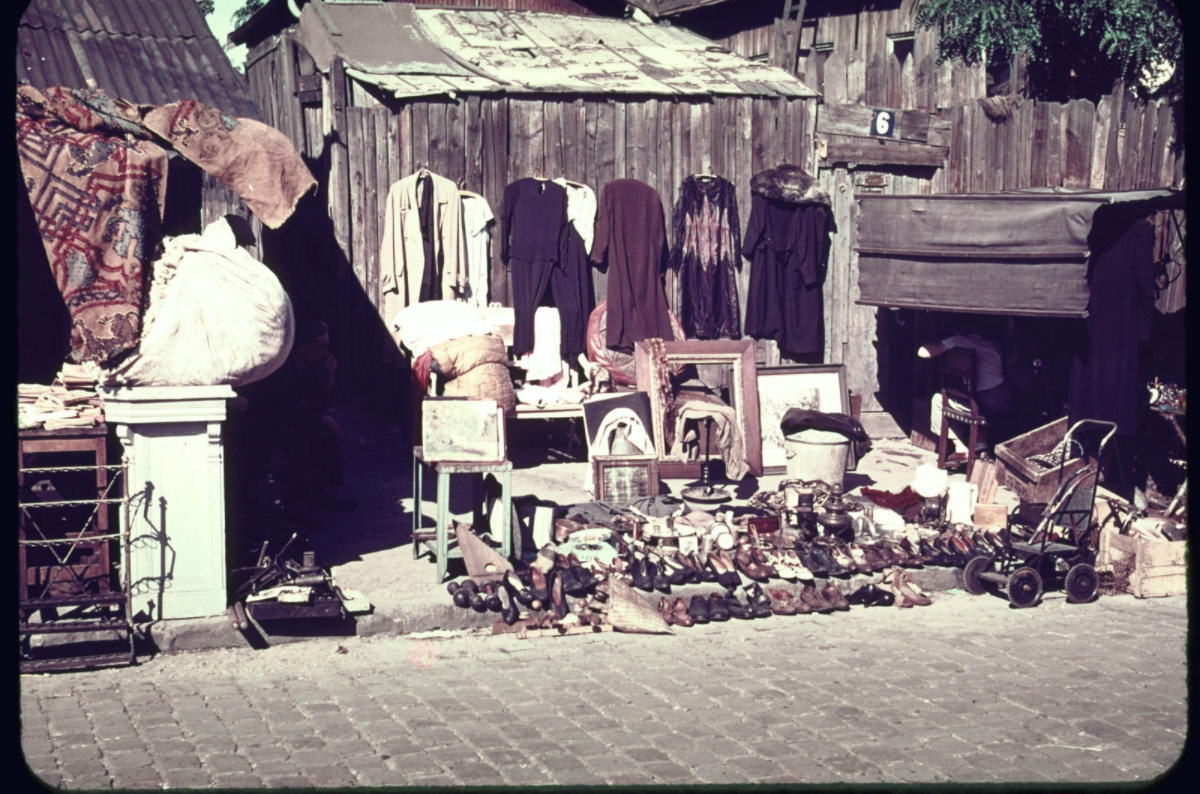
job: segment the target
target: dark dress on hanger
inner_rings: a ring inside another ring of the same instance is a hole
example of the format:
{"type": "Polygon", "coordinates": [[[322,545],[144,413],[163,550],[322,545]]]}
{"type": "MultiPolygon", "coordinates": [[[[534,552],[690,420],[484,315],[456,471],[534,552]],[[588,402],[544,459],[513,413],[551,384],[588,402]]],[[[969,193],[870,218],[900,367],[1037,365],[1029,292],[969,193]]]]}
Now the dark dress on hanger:
{"type": "Polygon", "coordinates": [[[740,338],[740,331],[736,268],[740,267],[740,227],[735,187],[722,177],[692,175],[682,181],[673,214],[673,243],[670,260],[670,267],[677,272],[676,307],[680,323],[688,339],[740,338]]]}
{"type": "Polygon", "coordinates": [[[561,334],[560,352],[564,359],[572,358],[585,350],[586,323],[589,310],[589,274],[582,240],[568,221],[566,190],[555,183],[532,178],[523,178],[508,185],[504,192],[501,216],[501,259],[509,267],[512,278],[514,319],[512,354],[521,355],[533,350],[533,318],[548,289],[560,316],[561,334]]]}
{"type": "Polygon", "coordinates": [[[793,166],[782,166],[754,176],[752,183],[751,209],[743,244],[742,254],[752,262],[747,299],[745,335],[758,339],[775,339],[781,350],[793,354],[821,353],[824,345],[823,292],[831,235],[836,229],[827,197],[811,178],[793,166]]]}
{"type": "Polygon", "coordinates": [[[624,352],[632,351],[635,342],[650,338],[674,339],[663,284],[663,268],[667,255],[663,209],[660,197],[654,188],[635,179],[616,179],[603,186],[599,203],[594,243],[590,256],[592,262],[607,269],[606,346],[624,352]]]}

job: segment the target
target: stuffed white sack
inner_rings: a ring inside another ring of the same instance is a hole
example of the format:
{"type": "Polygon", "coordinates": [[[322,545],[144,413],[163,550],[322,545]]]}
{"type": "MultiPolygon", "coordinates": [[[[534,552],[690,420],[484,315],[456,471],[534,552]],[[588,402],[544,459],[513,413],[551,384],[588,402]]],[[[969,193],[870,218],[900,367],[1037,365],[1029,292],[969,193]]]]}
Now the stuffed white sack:
{"type": "Polygon", "coordinates": [[[153,263],[153,277],[138,350],[106,375],[105,383],[111,386],[139,386],[246,385],[267,377],[286,361],[294,340],[294,316],[289,297],[272,271],[237,245],[234,231],[224,218],[208,225],[202,234],[165,238],[163,255],[153,263]]]}

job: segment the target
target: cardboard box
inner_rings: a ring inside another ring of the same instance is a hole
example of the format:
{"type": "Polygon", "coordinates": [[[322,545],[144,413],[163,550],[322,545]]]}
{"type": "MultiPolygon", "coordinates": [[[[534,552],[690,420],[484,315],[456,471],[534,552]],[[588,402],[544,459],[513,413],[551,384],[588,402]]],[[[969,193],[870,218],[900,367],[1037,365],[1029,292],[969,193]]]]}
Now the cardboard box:
{"type": "Polygon", "coordinates": [[[1134,565],[1129,577],[1128,592],[1138,597],[1155,597],[1186,594],[1186,541],[1156,541],[1132,535],[1121,535],[1112,526],[1102,529],[1095,567],[1099,570],[1111,568],[1116,564],[1134,565]]]}
{"type": "Polygon", "coordinates": [[[1065,436],[1068,429],[1068,421],[1065,416],[1055,421],[999,444],[995,446],[996,455],[1004,467],[1004,485],[1011,490],[1025,503],[1042,504],[1050,502],[1061,482],[1067,481],[1071,475],[1086,464],[1086,458],[1069,459],[1065,465],[1044,469],[1027,461],[1028,456],[1050,452],[1065,436]]]}
{"type": "Polygon", "coordinates": [[[976,528],[985,529],[1004,529],[1008,523],[1008,514],[1005,505],[977,503],[974,508],[973,517],[973,524],[976,528]]]}

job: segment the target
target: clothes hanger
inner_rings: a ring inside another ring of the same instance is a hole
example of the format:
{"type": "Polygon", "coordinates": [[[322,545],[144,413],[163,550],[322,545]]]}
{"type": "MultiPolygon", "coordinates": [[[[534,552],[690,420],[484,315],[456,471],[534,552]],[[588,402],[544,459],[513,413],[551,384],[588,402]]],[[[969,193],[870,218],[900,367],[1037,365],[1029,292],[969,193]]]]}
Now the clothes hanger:
{"type": "Polygon", "coordinates": [[[697,179],[706,179],[710,180],[719,178],[715,175],[706,173],[699,173],[697,174],[693,174],[692,176],[697,179]]]}

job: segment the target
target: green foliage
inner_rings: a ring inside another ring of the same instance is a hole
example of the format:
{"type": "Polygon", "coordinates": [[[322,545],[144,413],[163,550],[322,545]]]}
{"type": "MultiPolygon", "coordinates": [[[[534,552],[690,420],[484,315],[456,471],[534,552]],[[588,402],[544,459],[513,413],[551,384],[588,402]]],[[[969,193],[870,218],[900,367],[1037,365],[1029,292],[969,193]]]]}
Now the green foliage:
{"type": "Polygon", "coordinates": [[[266,0],[246,0],[244,5],[233,13],[233,22],[235,27],[242,25],[257,11],[265,5],[266,0]]]}
{"type": "Polygon", "coordinates": [[[939,62],[955,58],[972,65],[985,58],[990,62],[1005,61],[1020,53],[1028,56],[1032,72],[1039,73],[1047,81],[1063,78],[1081,78],[1086,71],[1096,82],[1117,77],[1133,85],[1144,71],[1166,63],[1181,68],[1183,52],[1182,23],[1178,9],[1171,0],[919,0],[914,19],[918,28],[939,30],[939,62]]]}
{"type": "Polygon", "coordinates": [[[196,0],[196,3],[200,10],[203,16],[207,16],[213,13],[215,9],[214,0],[196,0]]]}

